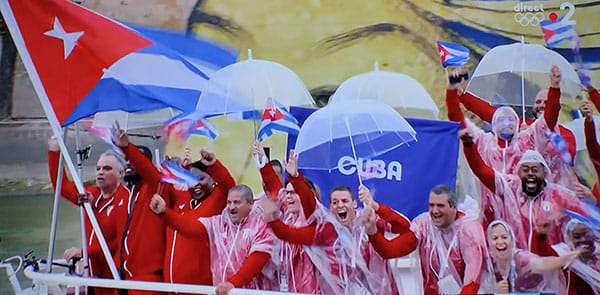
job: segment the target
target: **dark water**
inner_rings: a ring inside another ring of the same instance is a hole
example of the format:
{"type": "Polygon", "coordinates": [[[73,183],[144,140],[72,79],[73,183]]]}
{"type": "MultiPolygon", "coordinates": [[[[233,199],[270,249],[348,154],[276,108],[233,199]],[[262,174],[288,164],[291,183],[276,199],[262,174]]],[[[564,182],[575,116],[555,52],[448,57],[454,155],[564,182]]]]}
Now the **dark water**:
{"type": "MultiPolygon", "coordinates": [[[[53,196],[47,195],[40,195],[36,196],[0,196],[0,260],[16,255],[23,255],[30,251],[37,257],[46,259],[48,254],[48,247],[53,205],[53,196]]],[[[54,257],[61,258],[65,249],[75,246],[80,247],[80,229],[79,208],[61,200],[59,212],[59,220],[55,246],[54,257]]],[[[0,272],[0,294],[13,294],[12,289],[3,268],[0,272]]],[[[30,283],[20,270],[19,276],[22,287],[31,287],[30,283]]]]}

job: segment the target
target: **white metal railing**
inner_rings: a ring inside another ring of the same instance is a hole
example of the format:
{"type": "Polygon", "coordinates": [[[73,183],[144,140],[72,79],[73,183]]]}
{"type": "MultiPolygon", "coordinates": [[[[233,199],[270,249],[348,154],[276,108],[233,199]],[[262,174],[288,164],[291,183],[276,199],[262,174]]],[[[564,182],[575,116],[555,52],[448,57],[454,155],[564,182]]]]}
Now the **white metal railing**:
{"type": "MultiPolygon", "coordinates": [[[[216,287],[199,285],[177,284],[153,282],[131,281],[90,278],[86,278],[57,273],[47,273],[34,271],[32,267],[26,267],[24,271],[25,275],[32,280],[36,284],[45,285],[45,290],[62,290],[66,295],[66,287],[77,286],[103,287],[107,288],[128,289],[169,292],[192,293],[215,294],[216,287]]],[[[300,293],[294,293],[247,289],[235,288],[228,293],[231,295],[293,295],[295,294],[304,295],[300,293]]]]}

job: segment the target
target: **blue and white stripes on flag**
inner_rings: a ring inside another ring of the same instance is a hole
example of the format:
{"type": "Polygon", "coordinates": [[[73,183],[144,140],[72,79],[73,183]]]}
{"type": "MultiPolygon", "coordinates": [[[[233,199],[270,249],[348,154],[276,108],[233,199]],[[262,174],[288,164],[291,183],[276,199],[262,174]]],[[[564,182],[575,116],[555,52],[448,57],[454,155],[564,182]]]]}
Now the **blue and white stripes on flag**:
{"type": "Polygon", "coordinates": [[[196,185],[200,181],[199,177],[186,170],[182,168],[176,164],[168,161],[163,161],[161,164],[161,182],[166,183],[185,186],[188,187],[192,187],[196,185]]]}
{"type": "Polygon", "coordinates": [[[246,110],[248,111],[237,112],[227,113],[226,115],[227,119],[232,121],[253,120],[261,120],[262,116],[261,116],[260,112],[259,112],[255,110],[246,110]]]}
{"type": "Polygon", "coordinates": [[[591,228],[596,231],[600,231],[600,209],[597,205],[586,199],[581,201],[582,207],[582,212],[578,212],[571,210],[563,210],[563,212],[570,217],[575,219],[583,223],[587,226],[591,228]]]}
{"type": "Polygon", "coordinates": [[[283,106],[271,98],[268,98],[266,106],[262,118],[258,134],[258,140],[261,142],[265,140],[272,135],[274,131],[278,131],[290,134],[297,135],[299,131],[299,127],[298,122],[294,116],[285,110],[283,106]]]}
{"type": "Polygon", "coordinates": [[[558,46],[562,41],[567,40],[571,40],[577,37],[576,33],[571,25],[567,25],[562,23],[562,16],[554,22],[547,20],[540,23],[541,28],[543,36],[548,48],[553,48],[558,46]]]}
{"type": "Polygon", "coordinates": [[[205,119],[201,113],[197,112],[192,112],[179,115],[166,122],[162,128],[163,132],[169,139],[173,139],[179,142],[185,142],[192,134],[204,136],[214,141],[218,135],[218,131],[215,126],[205,119]]]}
{"type": "Polygon", "coordinates": [[[195,125],[194,124],[190,132],[191,135],[196,135],[203,136],[208,138],[212,141],[214,141],[219,134],[217,128],[211,123],[207,120],[202,118],[203,119],[198,120],[195,125]]]}
{"type": "Polygon", "coordinates": [[[114,136],[114,133],[112,129],[107,127],[100,126],[94,127],[90,121],[89,124],[84,124],[87,131],[110,146],[116,153],[124,157],[125,156],[121,149],[114,144],[112,140],[114,136]]]}
{"type": "Polygon", "coordinates": [[[462,66],[468,62],[469,58],[469,49],[459,45],[450,43],[442,42],[438,41],[437,43],[438,51],[441,61],[443,67],[451,66],[456,67],[462,66]]]}
{"type": "Polygon", "coordinates": [[[571,156],[568,151],[566,143],[563,138],[563,137],[555,133],[551,132],[547,130],[544,130],[545,135],[549,138],[553,145],[555,149],[560,155],[560,156],[564,163],[572,167],[573,163],[571,156]]]}

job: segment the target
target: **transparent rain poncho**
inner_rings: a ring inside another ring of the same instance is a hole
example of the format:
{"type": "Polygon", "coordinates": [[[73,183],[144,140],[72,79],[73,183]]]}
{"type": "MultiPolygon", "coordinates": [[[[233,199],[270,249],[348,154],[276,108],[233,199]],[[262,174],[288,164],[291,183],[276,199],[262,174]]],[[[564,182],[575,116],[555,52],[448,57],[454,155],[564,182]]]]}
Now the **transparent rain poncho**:
{"type": "Polygon", "coordinates": [[[418,242],[418,249],[421,261],[421,266],[425,294],[458,294],[463,287],[471,283],[479,284],[487,255],[487,249],[483,232],[480,222],[474,217],[465,215],[459,216],[448,228],[440,229],[433,225],[429,213],[425,212],[416,217],[412,222],[411,229],[416,235],[418,242]]]}
{"type": "Polygon", "coordinates": [[[479,293],[501,293],[501,290],[496,289],[496,282],[503,280],[508,280],[509,284],[509,293],[537,293],[542,292],[555,293],[559,295],[566,295],[566,287],[564,278],[559,270],[551,271],[543,273],[536,273],[531,268],[531,261],[542,258],[526,250],[516,248],[514,236],[512,229],[507,223],[501,220],[491,222],[487,229],[488,246],[491,247],[491,229],[497,225],[501,225],[506,229],[509,234],[511,241],[508,251],[512,251],[510,259],[508,272],[503,274],[493,254],[493,249],[489,249],[490,259],[481,280],[481,285],[479,293]]]}
{"type": "MultiPolygon", "coordinates": [[[[205,226],[210,242],[210,247],[211,267],[214,285],[224,282],[226,282],[238,272],[250,254],[257,252],[272,253],[275,237],[271,230],[267,225],[263,217],[255,210],[251,211],[247,218],[239,224],[232,223],[226,208],[222,214],[208,218],[201,218],[197,219],[205,226]]],[[[263,269],[263,274],[257,276],[248,284],[243,288],[254,289],[270,289],[269,282],[274,279],[264,277],[270,274],[268,264],[263,269]]]]}
{"type": "MultiPolygon", "coordinates": [[[[600,294],[600,251],[597,233],[594,239],[595,249],[592,258],[585,262],[580,259],[576,260],[571,266],[568,271],[573,272],[587,283],[592,289],[595,295],[600,294]]],[[[580,224],[584,224],[574,218],[564,225],[564,238],[565,242],[553,245],[551,246],[559,256],[565,255],[572,251],[576,250],[571,234],[575,227],[580,224]]],[[[594,234],[591,229],[588,228],[590,234],[594,234]]],[[[569,285],[573,282],[567,281],[569,285]]]]}
{"type": "MultiPolygon", "coordinates": [[[[519,133],[519,119],[515,111],[509,107],[500,107],[495,112],[492,119],[492,127],[493,133],[487,133],[480,129],[467,119],[465,121],[467,128],[473,135],[474,141],[477,146],[477,150],[485,164],[495,170],[505,174],[512,174],[515,170],[517,164],[525,150],[534,148],[529,132],[519,133]],[[499,146],[499,141],[504,141],[504,147],[499,146]]],[[[498,219],[506,219],[505,208],[502,199],[482,184],[481,185],[481,196],[483,219],[483,225],[486,226],[493,220],[498,219]]]]}
{"type": "Polygon", "coordinates": [[[515,240],[518,248],[531,250],[534,229],[537,222],[550,222],[551,228],[547,235],[548,241],[552,244],[562,242],[563,237],[561,232],[562,226],[567,221],[567,217],[562,214],[560,210],[567,209],[581,212],[581,203],[575,196],[574,192],[564,187],[550,182],[551,173],[549,168],[542,156],[537,151],[529,150],[524,153],[517,166],[517,170],[523,163],[541,163],[546,173],[546,185],[538,195],[534,197],[530,197],[522,191],[522,180],[516,175],[504,175],[499,173],[495,173],[495,182],[496,194],[503,200],[505,208],[505,220],[511,227],[514,231],[515,240]]]}
{"type": "Polygon", "coordinates": [[[309,219],[316,221],[315,242],[312,246],[304,246],[304,249],[319,272],[316,278],[323,294],[330,295],[339,294],[396,294],[397,290],[387,262],[380,257],[368,242],[368,237],[357,219],[352,231],[338,223],[334,216],[318,202],[317,207],[309,219]]]}

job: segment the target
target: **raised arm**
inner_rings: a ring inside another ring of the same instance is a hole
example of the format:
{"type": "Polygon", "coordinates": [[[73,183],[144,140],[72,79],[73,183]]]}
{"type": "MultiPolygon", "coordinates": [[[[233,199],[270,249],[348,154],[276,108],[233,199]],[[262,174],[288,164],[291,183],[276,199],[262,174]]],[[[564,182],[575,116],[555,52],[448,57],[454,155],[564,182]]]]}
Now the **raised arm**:
{"type": "Polygon", "coordinates": [[[290,150],[288,160],[284,162],[285,168],[294,189],[299,195],[305,216],[307,218],[312,215],[316,208],[316,200],[314,195],[308,186],[304,181],[304,179],[298,171],[298,155],[294,153],[294,150],[290,150]]]}
{"type": "Polygon", "coordinates": [[[596,109],[600,111],[600,94],[597,89],[592,86],[588,86],[587,89],[590,101],[592,102],[596,109]]]}
{"type": "Polygon", "coordinates": [[[446,104],[448,115],[449,121],[457,122],[461,123],[461,129],[465,129],[464,116],[460,107],[459,97],[457,89],[446,89],[446,104]]]}
{"type": "MultiPolygon", "coordinates": [[[[56,183],[58,175],[58,165],[60,158],[60,153],[59,149],[58,144],[55,139],[48,139],[48,151],[47,155],[48,161],[48,170],[51,182],[53,189],[56,189],[56,183]]],[[[71,203],[77,205],[78,203],[78,192],[74,183],[69,181],[63,168],[62,175],[61,188],[60,192],[61,196],[71,203]]]]}
{"type": "Polygon", "coordinates": [[[200,153],[201,157],[201,161],[206,167],[207,172],[213,179],[222,190],[226,193],[233,187],[235,186],[235,181],[225,166],[221,162],[217,160],[214,154],[204,150],[201,150],[200,153]]]}
{"type": "Polygon", "coordinates": [[[385,205],[379,204],[379,208],[376,211],[377,215],[391,225],[391,231],[394,233],[399,233],[401,234],[410,231],[410,223],[408,220],[385,205]]]}
{"type": "Polygon", "coordinates": [[[478,116],[482,120],[488,123],[491,123],[494,114],[496,110],[493,106],[479,99],[468,92],[464,92],[459,98],[460,101],[466,109],[478,116]]]}
{"type": "Polygon", "coordinates": [[[496,190],[495,183],[495,174],[494,170],[485,164],[479,154],[471,136],[468,132],[461,132],[459,135],[463,143],[463,148],[465,156],[470,167],[473,172],[485,186],[493,192],[497,191],[496,190]]]}
{"type": "Polygon", "coordinates": [[[544,112],[544,118],[546,122],[549,129],[552,130],[556,127],[561,107],[560,103],[560,99],[561,93],[559,86],[561,79],[561,73],[559,69],[556,65],[553,65],[549,73],[550,77],[551,85],[548,90],[548,94],[546,105],[544,112]]]}
{"type": "Polygon", "coordinates": [[[267,194],[272,200],[277,201],[278,193],[283,187],[280,181],[271,164],[267,162],[264,167],[260,168],[260,172],[262,180],[264,184],[265,188],[267,194]]]}

